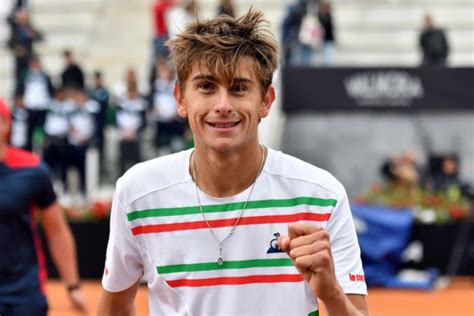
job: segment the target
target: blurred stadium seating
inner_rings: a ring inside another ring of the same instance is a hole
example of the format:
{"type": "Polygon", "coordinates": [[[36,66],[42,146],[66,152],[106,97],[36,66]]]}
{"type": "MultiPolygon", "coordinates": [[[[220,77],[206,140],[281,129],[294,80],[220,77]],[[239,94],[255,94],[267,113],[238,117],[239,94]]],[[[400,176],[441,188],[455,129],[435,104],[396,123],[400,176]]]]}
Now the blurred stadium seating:
{"type": "MultiPolygon", "coordinates": [[[[383,65],[416,66],[419,62],[419,54],[417,46],[418,32],[423,14],[428,11],[432,13],[436,23],[447,30],[452,49],[450,64],[454,66],[474,65],[474,3],[470,0],[384,0],[332,0],[338,40],[338,47],[335,57],[335,65],[350,65],[379,66],[383,65]]],[[[115,83],[123,76],[124,68],[131,65],[137,65],[140,76],[146,75],[150,52],[150,43],[152,34],[150,7],[152,0],[71,0],[67,1],[55,0],[30,0],[33,24],[44,32],[46,39],[39,47],[39,51],[49,72],[54,75],[62,68],[61,51],[65,48],[70,48],[77,52],[79,62],[89,71],[98,67],[106,70],[108,83],[115,83]]],[[[9,12],[14,0],[3,0],[0,9],[0,58],[1,62],[0,75],[0,96],[8,96],[11,90],[12,60],[4,45],[8,34],[8,28],[5,22],[5,17],[9,12]]],[[[274,34],[279,35],[281,21],[285,13],[284,1],[272,0],[235,0],[238,15],[242,13],[251,6],[263,10],[272,24],[274,34]]],[[[202,0],[198,2],[199,17],[204,18],[214,15],[216,11],[217,0],[202,0]]]]}

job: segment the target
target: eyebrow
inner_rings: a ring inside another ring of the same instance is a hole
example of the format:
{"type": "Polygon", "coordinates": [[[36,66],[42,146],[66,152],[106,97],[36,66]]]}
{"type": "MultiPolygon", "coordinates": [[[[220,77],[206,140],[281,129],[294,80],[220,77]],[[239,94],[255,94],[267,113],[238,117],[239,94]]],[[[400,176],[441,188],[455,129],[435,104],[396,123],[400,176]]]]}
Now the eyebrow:
{"type": "Polygon", "coordinates": [[[192,81],[206,80],[211,81],[216,81],[215,77],[214,77],[211,75],[204,75],[200,74],[202,75],[198,75],[192,78],[192,81]]]}
{"type": "MultiPolygon", "coordinates": [[[[205,80],[215,82],[219,81],[212,75],[206,75],[202,74],[194,77],[190,80],[193,81],[205,80]]],[[[253,83],[253,80],[243,77],[236,77],[238,78],[234,78],[232,81],[233,84],[244,83],[253,83]]]]}

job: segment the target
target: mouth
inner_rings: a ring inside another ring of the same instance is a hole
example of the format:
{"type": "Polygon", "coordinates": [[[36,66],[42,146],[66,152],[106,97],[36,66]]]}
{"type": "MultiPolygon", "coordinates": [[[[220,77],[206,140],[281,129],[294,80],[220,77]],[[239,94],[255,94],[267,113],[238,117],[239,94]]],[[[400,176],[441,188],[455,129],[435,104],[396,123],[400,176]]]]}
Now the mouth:
{"type": "Polygon", "coordinates": [[[236,126],[241,122],[239,121],[235,122],[208,122],[206,123],[212,127],[217,128],[231,128],[236,126]]]}

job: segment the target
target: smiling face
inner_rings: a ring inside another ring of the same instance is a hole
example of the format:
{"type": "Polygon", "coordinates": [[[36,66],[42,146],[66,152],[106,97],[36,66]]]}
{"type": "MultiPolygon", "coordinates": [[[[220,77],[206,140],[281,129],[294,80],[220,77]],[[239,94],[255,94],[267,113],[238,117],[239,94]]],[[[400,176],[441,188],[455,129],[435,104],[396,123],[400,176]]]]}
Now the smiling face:
{"type": "Polygon", "coordinates": [[[195,64],[185,81],[183,88],[177,85],[175,89],[175,95],[178,105],[178,112],[181,117],[188,118],[190,126],[193,132],[196,148],[210,149],[219,152],[239,151],[251,146],[258,145],[258,124],[260,119],[266,117],[275,98],[274,88],[270,86],[264,95],[262,95],[260,84],[257,80],[254,72],[255,66],[254,62],[248,58],[242,58],[234,74],[233,81],[229,82],[222,76],[214,77],[204,64],[195,64]]]}

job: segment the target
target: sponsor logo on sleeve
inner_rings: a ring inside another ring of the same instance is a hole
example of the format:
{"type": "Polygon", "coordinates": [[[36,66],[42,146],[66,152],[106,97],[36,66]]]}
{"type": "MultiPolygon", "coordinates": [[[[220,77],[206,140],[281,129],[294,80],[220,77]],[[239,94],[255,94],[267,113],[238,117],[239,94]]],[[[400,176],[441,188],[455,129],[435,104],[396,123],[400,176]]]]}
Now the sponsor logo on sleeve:
{"type": "Polygon", "coordinates": [[[352,282],[365,282],[365,276],[362,274],[355,274],[349,273],[349,280],[352,282]]]}

